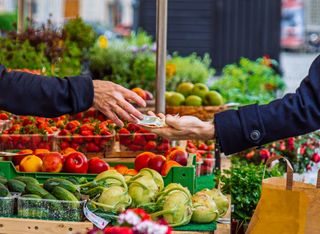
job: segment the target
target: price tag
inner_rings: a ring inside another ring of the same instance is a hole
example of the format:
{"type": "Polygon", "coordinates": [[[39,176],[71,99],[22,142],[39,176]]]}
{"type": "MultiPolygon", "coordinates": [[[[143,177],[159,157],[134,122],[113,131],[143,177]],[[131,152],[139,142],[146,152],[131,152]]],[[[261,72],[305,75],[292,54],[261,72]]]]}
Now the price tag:
{"type": "Polygon", "coordinates": [[[109,221],[106,220],[98,216],[92,212],[91,212],[87,206],[87,203],[85,203],[83,207],[83,210],[84,214],[89,221],[91,222],[97,227],[102,230],[103,229],[109,224],[109,221]]]}

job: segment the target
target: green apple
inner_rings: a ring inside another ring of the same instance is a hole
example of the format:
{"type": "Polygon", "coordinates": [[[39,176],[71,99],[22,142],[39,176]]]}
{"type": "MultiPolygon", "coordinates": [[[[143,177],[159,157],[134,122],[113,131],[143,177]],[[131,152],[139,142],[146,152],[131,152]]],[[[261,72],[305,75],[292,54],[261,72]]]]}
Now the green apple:
{"type": "Polygon", "coordinates": [[[223,96],[222,98],[221,94],[216,91],[210,91],[208,92],[207,92],[204,98],[204,101],[205,105],[216,106],[223,105],[224,101],[223,100],[223,96]]]}
{"type": "Polygon", "coordinates": [[[180,83],[177,88],[177,92],[181,93],[182,94],[186,97],[190,95],[194,86],[192,83],[188,82],[182,82],[184,83],[180,83]]]}
{"type": "Polygon", "coordinates": [[[202,83],[198,83],[196,84],[195,84],[192,90],[191,94],[194,95],[198,96],[203,99],[204,99],[205,94],[209,91],[208,87],[204,84],[202,83]]]}
{"type": "Polygon", "coordinates": [[[202,106],[202,99],[198,96],[195,95],[191,95],[187,97],[185,103],[188,106],[202,106]]]}
{"type": "Polygon", "coordinates": [[[185,98],[182,94],[175,92],[169,97],[167,102],[168,106],[179,106],[183,104],[185,100],[185,98]]]}
{"type": "Polygon", "coordinates": [[[166,91],[165,94],[165,98],[166,102],[168,102],[170,98],[175,92],[170,91],[166,91]]]}

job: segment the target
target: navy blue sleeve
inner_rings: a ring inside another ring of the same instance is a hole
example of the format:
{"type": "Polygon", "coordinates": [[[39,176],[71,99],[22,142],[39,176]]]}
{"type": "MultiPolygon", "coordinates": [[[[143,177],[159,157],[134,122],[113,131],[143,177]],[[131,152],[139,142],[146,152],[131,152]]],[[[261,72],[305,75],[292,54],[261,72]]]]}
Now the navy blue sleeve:
{"type": "Polygon", "coordinates": [[[278,99],[266,105],[250,105],[242,107],[237,110],[230,110],[215,115],[215,130],[221,146],[222,151],[226,154],[230,154],[238,152],[251,147],[258,146],[277,140],[304,134],[320,129],[320,56],[318,56],[312,64],[309,70],[308,76],[304,79],[294,94],[287,94],[282,99],[278,99]]]}
{"type": "Polygon", "coordinates": [[[0,109],[19,115],[30,115],[46,117],[56,117],[65,114],[71,114],[83,111],[91,107],[93,103],[93,85],[91,77],[87,76],[81,76],[67,77],[63,79],[55,77],[49,77],[20,72],[7,72],[4,66],[0,65],[0,109]]]}

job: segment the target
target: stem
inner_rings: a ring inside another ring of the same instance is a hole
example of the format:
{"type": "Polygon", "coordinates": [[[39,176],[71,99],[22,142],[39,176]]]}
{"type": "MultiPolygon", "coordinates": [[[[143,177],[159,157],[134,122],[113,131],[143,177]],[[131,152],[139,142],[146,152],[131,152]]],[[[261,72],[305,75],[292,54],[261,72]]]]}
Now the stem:
{"type": "Polygon", "coordinates": [[[126,189],[127,189],[127,185],[124,180],[123,178],[119,178],[119,176],[115,176],[109,175],[109,176],[101,178],[98,180],[95,181],[98,183],[100,183],[105,181],[109,179],[113,179],[118,181],[122,183],[120,184],[126,189]]]}
{"type": "Polygon", "coordinates": [[[171,210],[161,210],[163,211],[159,211],[151,214],[152,219],[154,219],[159,216],[166,214],[172,214],[175,212],[171,210]]]}
{"type": "Polygon", "coordinates": [[[99,207],[103,207],[108,209],[112,209],[111,210],[115,208],[115,206],[112,206],[97,202],[93,201],[91,201],[93,204],[99,207]]]}
{"type": "Polygon", "coordinates": [[[149,188],[140,182],[134,181],[129,184],[137,184],[144,188],[144,189],[149,190],[149,188]]]}

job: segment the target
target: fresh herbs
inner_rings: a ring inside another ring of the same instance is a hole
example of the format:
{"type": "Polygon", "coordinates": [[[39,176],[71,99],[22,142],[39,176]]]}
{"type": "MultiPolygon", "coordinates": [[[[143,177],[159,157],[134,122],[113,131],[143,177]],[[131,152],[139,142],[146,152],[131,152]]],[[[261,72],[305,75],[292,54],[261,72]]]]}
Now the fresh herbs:
{"type": "MultiPolygon", "coordinates": [[[[221,175],[220,179],[223,184],[222,191],[225,194],[231,194],[232,203],[234,206],[234,211],[232,214],[232,218],[241,221],[245,223],[249,222],[257,205],[260,198],[261,190],[262,179],[265,166],[263,164],[257,165],[247,163],[238,159],[233,159],[232,166],[231,170],[224,170],[222,175],[221,175]]],[[[266,170],[265,178],[276,176],[281,176],[283,173],[277,165],[270,170],[266,170]]]]}

